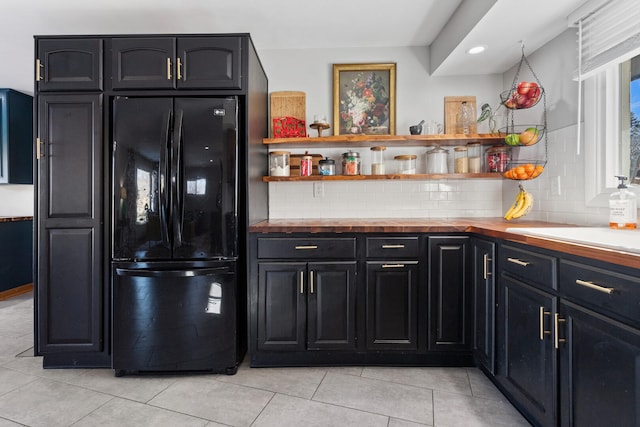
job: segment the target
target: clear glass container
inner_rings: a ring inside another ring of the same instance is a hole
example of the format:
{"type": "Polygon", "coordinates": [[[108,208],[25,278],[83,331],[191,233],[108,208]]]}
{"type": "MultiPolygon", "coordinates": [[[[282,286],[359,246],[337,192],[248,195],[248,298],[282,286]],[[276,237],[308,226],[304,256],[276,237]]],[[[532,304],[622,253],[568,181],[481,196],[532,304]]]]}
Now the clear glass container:
{"type": "Polygon", "coordinates": [[[460,110],[458,114],[458,121],[459,133],[466,134],[470,134],[470,128],[472,120],[472,116],[471,107],[464,100],[461,105],[460,110]]]}
{"type": "Polygon", "coordinates": [[[454,147],[454,173],[469,173],[468,150],[466,146],[464,147],[454,147]]]}
{"type": "Polygon", "coordinates": [[[335,161],[326,157],[325,158],[325,159],[319,161],[318,164],[318,171],[319,175],[324,175],[328,176],[335,175],[335,161]]]}
{"type": "Polygon", "coordinates": [[[269,176],[290,176],[290,151],[274,151],[269,153],[269,176]]]}
{"type": "Polygon", "coordinates": [[[342,154],[342,174],[348,176],[361,175],[361,164],[360,157],[358,152],[350,151],[342,154]]]}
{"type": "Polygon", "coordinates": [[[305,154],[305,155],[301,157],[300,164],[300,176],[311,176],[312,174],[313,162],[313,157],[309,155],[305,154]]]}
{"type": "Polygon", "coordinates": [[[427,174],[444,174],[448,173],[448,151],[438,146],[426,152],[427,161],[427,174]]]}
{"type": "Polygon", "coordinates": [[[467,144],[468,153],[468,157],[469,173],[482,173],[482,153],[481,144],[473,142],[467,144]]]}
{"type": "Polygon", "coordinates": [[[510,147],[505,146],[501,145],[495,145],[486,150],[486,158],[487,172],[505,172],[508,164],[510,160],[510,147]]]}
{"type": "Polygon", "coordinates": [[[397,165],[397,174],[416,174],[416,163],[417,155],[399,155],[394,157],[397,165]]]}
{"type": "Polygon", "coordinates": [[[375,146],[371,148],[371,175],[385,175],[384,153],[385,149],[386,151],[386,146],[375,146]]]}

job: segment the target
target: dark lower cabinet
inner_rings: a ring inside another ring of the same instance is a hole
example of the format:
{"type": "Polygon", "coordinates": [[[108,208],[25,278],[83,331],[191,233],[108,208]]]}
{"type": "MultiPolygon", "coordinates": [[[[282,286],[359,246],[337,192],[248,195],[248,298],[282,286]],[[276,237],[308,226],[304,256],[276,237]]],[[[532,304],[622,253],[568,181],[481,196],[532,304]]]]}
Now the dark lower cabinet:
{"type": "Polygon", "coordinates": [[[473,305],[473,351],[476,362],[490,373],[494,375],[495,369],[495,266],[495,242],[473,237],[471,241],[471,289],[473,305]]]}
{"type": "Polygon", "coordinates": [[[465,236],[432,236],[428,237],[429,247],[430,319],[429,350],[469,350],[471,345],[471,308],[470,287],[468,281],[467,263],[469,238],[465,236]]]}
{"type": "Polygon", "coordinates": [[[368,349],[411,350],[417,350],[418,344],[418,261],[367,261],[366,266],[366,324],[367,336],[366,343],[368,349]]]}
{"type": "Polygon", "coordinates": [[[561,414],[561,426],[640,426],[640,331],[636,329],[569,302],[562,301],[559,308],[561,322],[559,329],[562,336],[559,346],[560,364],[561,414]]]}
{"type": "Polygon", "coordinates": [[[500,310],[498,321],[498,365],[496,379],[527,415],[542,425],[547,426],[557,425],[557,367],[554,343],[555,336],[552,331],[553,317],[556,312],[557,297],[535,288],[504,274],[500,278],[501,285],[500,310]]]}
{"type": "Polygon", "coordinates": [[[101,95],[70,94],[66,95],[40,95],[38,101],[38,133],[42,145],[37,174],[37,235],[36,256],[37,318],[38,332],[36,353],[44,355],[44,366],[110,366],[106,337],[108,333],[104,315],[107,309],[108,291],[103,272],[103,206],[102,99],[101,95]]]}
{"type": "Polygon", "coordinates": [[[258,264],[258,349],[270,351],[298,351],[320,349],[331,349],[336,350],[355,349],[356,337],[355,305],[356,301],[356,266],[355,262],[262,262],[258,264]]]}

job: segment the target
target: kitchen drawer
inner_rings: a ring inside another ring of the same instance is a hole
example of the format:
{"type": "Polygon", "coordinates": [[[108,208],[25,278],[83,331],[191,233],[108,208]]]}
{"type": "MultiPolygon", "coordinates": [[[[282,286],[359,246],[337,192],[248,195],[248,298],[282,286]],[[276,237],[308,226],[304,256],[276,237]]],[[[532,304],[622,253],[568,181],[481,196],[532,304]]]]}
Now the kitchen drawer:
{"type": "Polygon", "coordinates": [[[356,255],[356,238],[351,238],[258,238],[258,258],[316,259],[320,258],[325,259],[354,259],[356,255]]]}
{"type": "Polygon", "coordinates": [[[630,323],[640,328],[640,278],[568,260],[561,260],[559,270],[559,289],[567,299],[587,305],[592,309],[630,323]]]}
{"type": "Polygon", "coordinates": [[[409,237],[366,237],[366,258],[391,258],[395,259],[408,258],[417,258],[419,255],[419,240],[417,236],[413,236],[409,237]]]}
{"type": "Polygon", "coordinates": [[[503,244],[500,248],[500,265],[501,271],[517,277],[530,284],[538,285],[543,288],[548,288],[557,289],[557,258],[547,255],[526,249],[519,248],[514,246],[503,244]]]}

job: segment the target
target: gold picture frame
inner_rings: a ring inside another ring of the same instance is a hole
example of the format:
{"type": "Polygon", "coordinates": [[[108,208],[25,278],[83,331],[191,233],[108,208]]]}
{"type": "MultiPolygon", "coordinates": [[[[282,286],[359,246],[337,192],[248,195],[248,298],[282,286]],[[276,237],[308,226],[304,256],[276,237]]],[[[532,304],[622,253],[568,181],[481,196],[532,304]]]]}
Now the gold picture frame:
{"type": "Polygon", "coordinates": [[[360,134],[370,134],[395,135],[396,71],[396,63],[367,63],[363,64],[333,64],[333,135],[360,134]]]}

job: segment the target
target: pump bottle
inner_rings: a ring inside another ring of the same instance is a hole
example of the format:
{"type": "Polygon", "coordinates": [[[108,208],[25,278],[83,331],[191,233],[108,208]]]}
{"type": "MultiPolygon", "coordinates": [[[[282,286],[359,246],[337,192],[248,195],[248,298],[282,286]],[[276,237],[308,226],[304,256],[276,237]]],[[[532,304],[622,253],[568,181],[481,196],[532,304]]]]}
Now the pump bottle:
{"type": "Polygon", "coordinates": [[[609,202],[610,212],[610,216],[609,227],[615,229],[636,229],[637,225],[637,198],[635,194],[628,189],[624,182],[628,178],[623,176],[616,176],[619,180],[618,191],[611,194],[609,202]]]}

